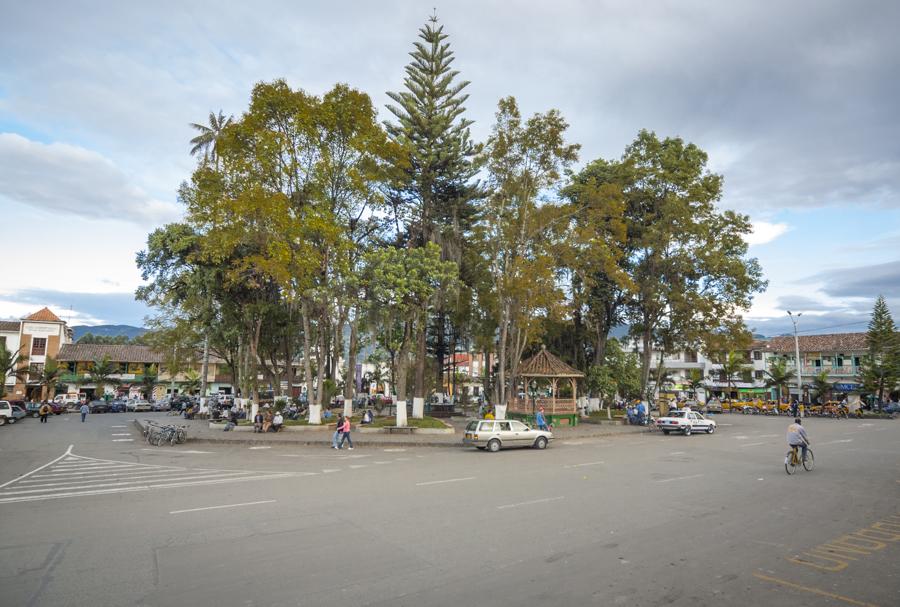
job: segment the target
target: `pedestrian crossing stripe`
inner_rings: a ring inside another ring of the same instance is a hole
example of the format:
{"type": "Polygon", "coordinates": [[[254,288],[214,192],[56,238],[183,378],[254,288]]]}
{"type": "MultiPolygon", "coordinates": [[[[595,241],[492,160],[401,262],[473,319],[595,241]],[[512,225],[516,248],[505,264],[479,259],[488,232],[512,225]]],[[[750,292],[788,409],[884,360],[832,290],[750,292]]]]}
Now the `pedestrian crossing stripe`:
{"type": "MultiPolygon", "coordinates": [[[[231,470],[145,464],[94,458],[73,454],[71,445],[63,455],[32,471],[0,485],[0,504],[146,491],[171,488],[269,480],[295,476],[299,474],[288,472],[231,470]]],[[[303,473],[301,475],[310,475],[315,473],[303,473]]]]}

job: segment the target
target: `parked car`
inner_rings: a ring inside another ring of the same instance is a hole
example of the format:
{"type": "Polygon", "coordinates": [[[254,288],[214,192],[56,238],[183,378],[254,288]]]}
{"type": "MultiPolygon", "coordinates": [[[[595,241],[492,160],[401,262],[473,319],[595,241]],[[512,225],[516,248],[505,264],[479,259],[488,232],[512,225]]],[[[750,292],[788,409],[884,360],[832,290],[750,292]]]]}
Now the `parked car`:
{"type": "Polygon", "coordinates": [[[663,433],[667,435],[671,432],[680,432],[686,436],[690,435],[694,432],[702,431],[711,434],[716,430],[716,422],[703,416],[700,412],[681,410],[670,411],[668,416],[658,418],[657,422],[657,426],[663,433]]]}
{"type": "Polygon", "coordinates": [[[115,413],[126,412],[126,401],[121,399],[115,399],[109,402],[110,413],[115,413]]]}
{"type": "Polygon", "coordinates": [[[152,410],[152,406],[150,402],[145,400],[138,400],[127,403],[126,407],[126,411],[141,412],[139,411],[147,412],[152,410]]]}
{"type": "Polygon", "coordinates": [[[11,409],[12,411],[12,418],[10,419],[10,423],[13,423],[18,420],[26,417],[27,415],[26,411],[21,407],[17,405],[12,405],[11,409]]]}
{"type": "Polygon", "coordinates": [[[89,403],[89,409],[91,414],[98,413],[108,413],[110,410],[110,406],[106,401],[102,400],[94,400],[89,403]]]}
{"type": "Polygon", "coordinates": [[[702,411],[706,413],[723,413],[723,408],[721,402],[717,399],[711,399],[702,407],[702,411]]]}
{"type": "Polygon", "coordinates": [[[10,404],[10,401],[0,400],[0,426],[4,425],[8,423],[13,423],[17,420],[13,412],[13,407],[18,405],[10,404]]]}
{"type": "Polygon", "coordinates": [[[882,412],[891,414],[900,413],[900,402],[891,402],[883,406],[882,412]]]}
{"type": "Polygon", "coordinates": [[[172,406],[169,401],[165,400],[157,401],[151,404],[151,411],[168,411],[172,409],[172,406]]]}
{"type": "Polygon", "coordinates": [[[494,452],[506,447],[532,447],[538,449],[545,449],[553,437],[551,432],[533,429],[522,422],[515,420],[472,420],[467,424],[463,441],[467,445],[494,452]]]}

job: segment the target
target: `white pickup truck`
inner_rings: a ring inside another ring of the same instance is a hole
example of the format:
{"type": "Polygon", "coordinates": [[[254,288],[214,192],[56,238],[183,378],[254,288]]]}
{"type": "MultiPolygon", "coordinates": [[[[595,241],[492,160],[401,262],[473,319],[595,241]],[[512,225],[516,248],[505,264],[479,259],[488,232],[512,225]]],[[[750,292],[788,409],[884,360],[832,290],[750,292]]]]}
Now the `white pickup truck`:
{"type": "Polygon", "coordinates": [[[660,417],[657,421],[657,426],[663,433],[667,435],[671,432],[680,432],[686,436],[701,431],[710,434],[714,433],[716,429],[716,422],[703,416],[701,413],[687,410],[673,410],[665,417],[660,417]]]}
{"type": "Polygon", "coordinates": [[[16,419],[13,413],[13,409],[11,404],[5,400],[0,400],[0,426],[4,425],[8,423],[15,423],[16,419]]]}

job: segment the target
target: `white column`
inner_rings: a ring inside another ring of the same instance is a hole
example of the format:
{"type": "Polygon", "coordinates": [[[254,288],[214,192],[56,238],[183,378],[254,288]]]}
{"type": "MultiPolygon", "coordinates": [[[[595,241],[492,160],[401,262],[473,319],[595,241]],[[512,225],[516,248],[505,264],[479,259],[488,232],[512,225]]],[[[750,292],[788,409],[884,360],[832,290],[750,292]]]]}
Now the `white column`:
{"type": "Polygon", "coordinates": [[[424,398],[420,397],[414,397],[413,402],[412,417],[416,419],[422,419],[424,416],[424,398]]]}
{"type": "Polygon", "coordinates": [[[396,407],[396,415],[395,426],[407,426],[408,422],[407,418],[406,401],[402,400],[397,402],[396,407]]]}
{"type": "Polygon", "coordinates": [[[322,410],[321,405],[316,405],[310,404],[309,407],[308,419],[308,423],[312,425],[319,425],[323,422],[321,420],[321,416],[322,410]]]}
{"type": "Polygon", "coordinates": [[[353,399],[344,398],[344,406],[343,413],[345,417],[352,417],[353,411],[353,399]]]}

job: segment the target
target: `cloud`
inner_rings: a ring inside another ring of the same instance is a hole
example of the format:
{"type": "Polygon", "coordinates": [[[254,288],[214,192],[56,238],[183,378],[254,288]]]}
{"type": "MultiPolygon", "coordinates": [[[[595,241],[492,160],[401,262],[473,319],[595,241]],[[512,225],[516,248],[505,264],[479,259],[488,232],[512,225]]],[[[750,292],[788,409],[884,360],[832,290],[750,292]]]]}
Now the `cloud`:
{"type": "Polygon", "coordinates": [[[783,234],[788,231],[788,225],[784,223],[771,223],[763,221],[752,221],[753,232],[745,237],[745,241],[751,246],[765,244],[771,242],[779,237],[783,234]]]}
{"type": "Polygon", "coordinates": [[[823,283],[822,290],[826,294],[837,297],[865,297],[873,300],[879,295],[884,295],[887,300],[900,300],[900,260],[885,263],[837,269],[822,272],[812,277],[810,281],[819,281],[823,283]]]}
{"type": "Polygon", "coordinates": [[[81,147],[62,143],[43,144],[12,133],[0,133],[0,195],[14,202],[53,212],[59,212],[91,218],[119,219],[145,225],[154,225],[177,218],[179,209],[173,204],[154,199],[136,185],[106,157],[81,147]]]}
{"type": "MultiPolygon", "coordinates": [[[[870,312],[830,312],[824,315],[803,314],[798,321],[798,332],[805,335],[814,334],[856,332],[864,332],[870,319],[870,312]]],[[[793,334],[793,325],[786,313],[783,317],[761,318],[746,318],[746,326],[755,333],[767,336],[793,334]]]]}
{"type": "Polygon", "coordinates": [[[150,315],[151,311],[144,303],[135,300],[133,293],[83,293],[38,289],[25,289],[0,294],[0,318],[18,318],[34,312],[45,306],[71,325],[82,324],[92,325],[103,324],[126,324],[142,327],[144,317],[150,315]]]}

